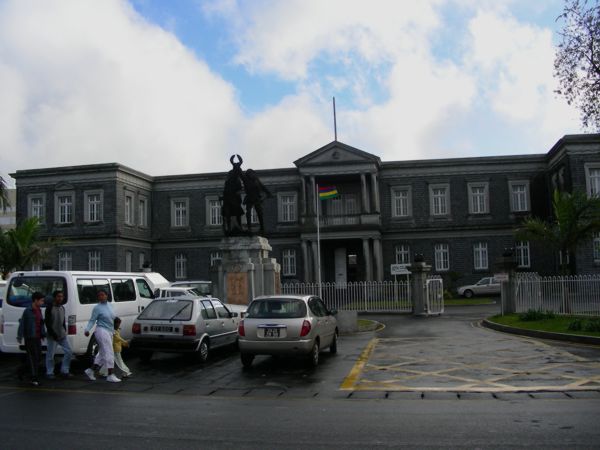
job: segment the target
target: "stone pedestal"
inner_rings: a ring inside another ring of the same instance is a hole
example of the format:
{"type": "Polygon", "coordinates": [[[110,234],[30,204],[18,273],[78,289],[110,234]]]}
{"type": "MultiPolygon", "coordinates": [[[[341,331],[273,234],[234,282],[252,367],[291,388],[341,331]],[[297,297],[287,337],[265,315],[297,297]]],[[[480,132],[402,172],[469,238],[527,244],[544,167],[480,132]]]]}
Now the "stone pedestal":
{"type": "Polygon", "coordinates": [[[249,303],[253,298],[263,295],[272,295],[281,293],[280,266],[275,259],[269,257],[269,253],[272,249],[266,238],[258,236],[250,237],[240,236],[242,237],[227,237],[222,240],[220,246],[222,253],[222,261],[211,270],[211,280],[213,284],[214,295],[227,303],[245,305],[249,303]]]}
{"type": "Polygon", "coordinates": [[[412,274],[411,277],[411,292],[413,303],[413,315],[426,315],[428,312],[426,307],[427,303],[425,298],[426,294],[426,282],[428,274],[431,270],[431,266],[426,264],[423,262],[415,262],[407,268],[412,274]]]}

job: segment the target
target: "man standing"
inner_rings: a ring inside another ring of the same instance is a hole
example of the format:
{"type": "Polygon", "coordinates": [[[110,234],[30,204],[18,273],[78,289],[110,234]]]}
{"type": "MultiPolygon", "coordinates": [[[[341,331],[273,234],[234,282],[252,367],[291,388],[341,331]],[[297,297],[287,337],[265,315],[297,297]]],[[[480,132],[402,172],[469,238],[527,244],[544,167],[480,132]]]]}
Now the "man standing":
{"type": "Polygon", "coordinates": [[[44,324],[41,309],[44,303],[44,295],[40,292],[34,292],[32,295],[32,302],[30,306],[26,307],[20,320],[17,335],[17,340],[20,345],[24,338],[26,354],[26,362],[19,369],[18,375],[21,380],[28,364],[31,376],[31,384],[34,386],[39,386],[38,374],[41,363],[41,339],[46,336],[44,324]]]}
{"type": "Polygon", "coordinates": [[[105,379],[109,382],[120,382],[121,380],[113,374],[114,366],[114,356],[113,343],[114,323],[115,315],[111,305],[107,303],[108,298],[105,290],[99,290],[97,296],[99,303],[93,308],[91,317],[85,329],[85,336],[89,336],[93,326],[96,325],[94,335],[98,345],[98,353],[94,359],[93,366],[85,370],[86,375],[91,381],[96,380],[95,373],[104,365],[108,370],[108,375],[105,379]]]}
{"type": "Polygon", "coordinates": [[[58,344],[62,349],[64,354],[61,366],[61,375],[65,378],[73,377],[70,373],[70,364],[72,357],[72,352],[67,337],[65,320],[64,295],[62,291],[58,290],[53,292],[53,303],[46,308],[45,315],[45,323],[47,331],[46,378],[53,379],[55,365],[54,356],[58,344]]]}

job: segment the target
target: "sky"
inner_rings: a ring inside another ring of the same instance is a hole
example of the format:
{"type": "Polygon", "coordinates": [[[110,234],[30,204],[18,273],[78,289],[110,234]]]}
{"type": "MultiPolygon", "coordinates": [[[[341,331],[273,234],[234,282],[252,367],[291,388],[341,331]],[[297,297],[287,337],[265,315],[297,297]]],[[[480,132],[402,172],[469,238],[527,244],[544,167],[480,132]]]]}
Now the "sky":
{"type": "Polygon", "coordinates": [[[552,74],[563,0],[169,0],[0,0],[0,175],[6,178],[16,170],[117,162],[153,176],[228,171],[230,154],[242,154],[245,169],[293,168],[293,161],[335,140],[332,100],[335,96],[338,141],[379,156],[383,161],[545,153],[565,134],[582,133],[578,112],[553,92],[558,87],[552,74]]]}

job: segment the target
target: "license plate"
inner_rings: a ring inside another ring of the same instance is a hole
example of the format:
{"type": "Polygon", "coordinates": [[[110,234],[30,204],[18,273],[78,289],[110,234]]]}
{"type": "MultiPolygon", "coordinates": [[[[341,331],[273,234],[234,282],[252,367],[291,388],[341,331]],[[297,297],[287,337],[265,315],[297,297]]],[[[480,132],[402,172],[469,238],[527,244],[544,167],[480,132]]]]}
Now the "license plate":
{"type": "Polygon", "coordinates": [[[264,331],[264,337],[280,337],[280,329],[278,328],[265,328],[264,331]]]}
{"type": "Polygon", "coordinates": [[[156,332],[171,332],[173,331],[173,327],[172,326],[152,325],[150,328],[151,331],[156,332]]]}

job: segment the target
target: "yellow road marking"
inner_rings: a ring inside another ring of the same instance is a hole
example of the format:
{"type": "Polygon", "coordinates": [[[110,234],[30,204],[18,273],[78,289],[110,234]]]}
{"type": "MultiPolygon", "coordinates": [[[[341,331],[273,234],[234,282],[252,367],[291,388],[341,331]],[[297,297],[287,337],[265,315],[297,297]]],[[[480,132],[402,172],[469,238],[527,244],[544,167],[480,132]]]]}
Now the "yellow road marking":
{"type": "Polygon", "coordinates": [[[341,385],[340,390],[353,390],[357,381],[370,357],[372,352],[379,340],[380,339],[375,338],[370,341],[357,360],[355,364],[349,374],[344,380],[341,385]]]}

